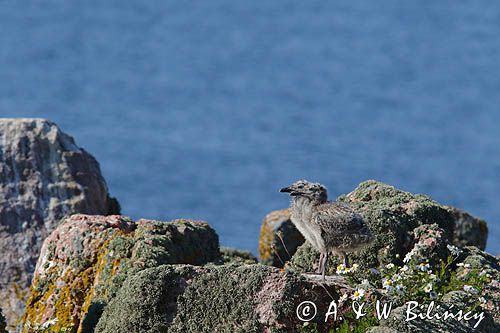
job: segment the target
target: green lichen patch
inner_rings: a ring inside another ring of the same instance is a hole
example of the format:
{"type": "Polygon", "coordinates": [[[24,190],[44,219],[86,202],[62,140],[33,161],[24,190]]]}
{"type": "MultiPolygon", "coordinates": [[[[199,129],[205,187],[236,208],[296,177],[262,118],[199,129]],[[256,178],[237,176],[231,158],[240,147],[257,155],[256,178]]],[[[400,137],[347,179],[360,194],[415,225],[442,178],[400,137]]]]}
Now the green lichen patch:
{"type": "Polygon", "coordinates": [[[227,263],[248,264],[253,264],[257,263],[257,258],[249,251],[241,250],[229,247],[220,247],[220,251],[222,259],[222,263],[227,264],[227,263]]]}
{"type": "Polygon", "coordinates": [[[207,223],[187,220],[179,220],[172,222],[165,222],[142,220],[136,223],[118,216],[100,217],[78,216],[76,220],[70,219],[59,226],[65,231],[56,229],[54,236],[47,239],[46,252],[41,254],[42,268],[35,277],[23,321],[26,329],[42,325],[47,321],[54,320],[51,329],[73,332],[91,332],[107,304],[116,294],[126,279],[142,270],[165,264],[178,264],[187,263],[195,265],[205,264],[210,261],[221,261],[217,234],[207,223]],[[126,227],[120,227],[126,222],[126,227]]]}
{"type": "Polygon", "coordinates": [[[104,310],[95,331],[100,333],[111,332],[253,332],[286,332],[299,331],[303,323],[296,317],[296,308],[304,300],[315,300],[320,313],[314,323],[325,328],[324,315],[332,298],[339,299],[340,287],[336,284],[323,284],[311,281],[297,274],[258,264],[247,265],[235,264],[216,265],[210,264],[202,267],[174,265],[166,265],[142,271],[127,279],[115,297],[104,310]]]}
{"type": "Polygon", "coordinates": [[[234,332],[258,332],[263,331],[254,310],[256,305],[255,296],[262,285],[269,271],[260,265],[236,266],[228,265],[212,269],[209,274],[201,274],[194,279],[191,284],[178,299],[177,314],[169,328],[169,332],[215,332],[223,329],[234,332]]]}

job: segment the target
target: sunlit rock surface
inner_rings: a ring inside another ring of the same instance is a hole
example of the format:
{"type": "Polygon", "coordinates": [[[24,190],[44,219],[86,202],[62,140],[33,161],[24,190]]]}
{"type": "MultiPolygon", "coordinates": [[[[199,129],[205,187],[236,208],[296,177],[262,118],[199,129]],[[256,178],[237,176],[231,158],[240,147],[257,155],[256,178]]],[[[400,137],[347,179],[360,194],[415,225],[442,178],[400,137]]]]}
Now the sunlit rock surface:
{"type": "Polygon", "coordinates": [[[39,327],[45,323],[56,320],[51,330],[67,329],[71,332],[88,332],[88,327],[93,327],[97,322],[104,306],[113,298],[126,278],[144,269],[165,264],[186,264],[201,265],[211,261],[220,261],[218,236],[205,222],[186,220],[177,220],[170,222],[163,222],[147,220],[134,221],[118,215],[110,216],[73,215],[62,222],[58,227],[44,242],[37,265],[23,322],[24,331],[29,332],[29,328],[39,327]]]}
{"type": "Polygon", "coordinates": [[[74,213],[101,214],[105,215],[118,210],[117,201],[109,198],[107,186],[101,174],[98,162],[88,153],[76,145],[72,137],[64,133],[51,121],[40,119],[0,119],[0,254],[0,304],[9,323],[14,323],[22,311],[27,292],[43,240],[57,225],[62,217],[74,213]]]}

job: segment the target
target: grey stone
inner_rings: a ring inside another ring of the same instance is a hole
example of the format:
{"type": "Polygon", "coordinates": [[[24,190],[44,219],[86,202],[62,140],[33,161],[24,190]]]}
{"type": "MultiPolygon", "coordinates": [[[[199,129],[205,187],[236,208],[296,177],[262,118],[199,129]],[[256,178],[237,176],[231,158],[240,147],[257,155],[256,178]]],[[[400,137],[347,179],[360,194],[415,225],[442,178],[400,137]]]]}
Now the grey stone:
{"type": "Polygon", "coordinates": [[[0,302],[9,323],[14,323],[22,312],[28,289],[43,240],[57,225],[64,216],[75,213],[98,214],[110,214],[110,206],[118,207],[116,200],[110,199],[105,181],[101,174],[98,162],[89,154],[75,144],[73,138],[63,132],[52,122],[41,119],[0,119],[0,254],[0,302]]]}
{"type": "Polygon", "coordinates": [[[446,205],[446,209],[452,214],[455,222],[453,234],[453,243],[458,246],[462,247],[467,246],[475,246],[482,250],[485,250],[488,234],[488,230],[487,223],[483,220],[472,215],[460,209],[446,205]]]}

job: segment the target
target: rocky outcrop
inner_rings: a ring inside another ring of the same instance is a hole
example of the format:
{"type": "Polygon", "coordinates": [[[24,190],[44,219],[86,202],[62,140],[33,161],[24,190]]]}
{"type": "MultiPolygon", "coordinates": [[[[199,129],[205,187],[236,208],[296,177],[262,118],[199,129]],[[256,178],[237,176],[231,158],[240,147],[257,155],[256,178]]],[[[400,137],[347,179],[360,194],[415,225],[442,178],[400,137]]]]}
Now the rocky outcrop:
{"type": "Polygon", "coordinates": [[[55,322],[50,328],[55,331],[66,329],[70,332],[88,332],[89,328],[95,326],[104,306],[113,298],[125,279],[144,269],[165,264],[186,264],[201,265],[211,261],[221,260],[217,234],[204,222],[185,220],[176,220],[169,223],[147,220],[133,221],[123,216],[101,216],[73,215],[62,222],[57,228],[44,242],[35,272],[26,311],[23,317],[24,332],[42,326],[48,322],[55,322]]]}
{"type": "Polygon", "coordinates": [[[482,250],[485,250],[488,234],[488,230],[487,223],[483,220],[473,216],[463,210],[450,206],[446,206],[446,208],[452,215],[455,221],[453,233],[453,243],[456,245],[461,247],[466,246],[474,246],[482,250]]]}
{"type": "Polygon", "coordinates": [[[418,333],[435,332],[500,332],[500,282],[500,267],[498,259],[474,247],[466,247],[462,251],[454,268],[457,272],[456,277],[462,279],[474,272],[480,272],[476,278],[486,277],[487,282],[482,286],[480,295],[473,295],[463,290],[453,290],[445,293],[435,309],[431,312],[434,316],[438,314],[443,316],[445,312],[454,313],[459,309],[466,311],[475,310],[476,313],[484,312],[484,319],[475,327],[477,320],[466,321],[430,319],[417,317],[409,322],[406,315],[407,305],[397,306],[392,312],[393,318],[380,321],[380,325],[369,329],[368,333],[387,332],[414,332],[418,333]]]}
{"type": "MultiPolygon", "coordinates": [[[[376,181],[367,181],[362,183],[352,192],[344,196],[340,196],[338,200],[347,202],[363,216],[375,237],[374,241],[356,255],[351,255],[352,261],[366,267],[377,267],[390,263],[401,263],[405,255],[410,251],[417,239],[414,234],[414,230],[420,226],[434,224],[440,229],[446,239],[452,239],[454,224],[453,215],[441,205],[424,195],[414,195],[376,181]]],[[[297,251],[290,262],[289,267],[302,271],[311,272],[315,270],[312,263],[317,263],[320,255],[306,241],[297,251]]],[[[342,261],[334,256],[330,256],[328,266],[330,274],[335,273],[336,266],[342,261]]]]}
{"type": "Polygon", "coordinates": [[[436,330],[446,332],[469,332],[477,324],[477,332],[500,332],[500,267],[499,260],[475,247],[458,248],[452,244],[454,221],[450,212],[427,197],[408,193],[378,182],[370,181],[361,184],[356,190],[340,199],[351,202],[365,218],[375,234],[375,242],[352,259],[352,267],[334,266],[335,259],[330,262],[329,273],[324,282],[319,275],[304,273],[312,270],[317,259],[315,251],[303,244],[283,269],[255,263],[255,258],[245,251],[219,247],[217,235],[206,223],[179,219],[170,223],[142,220],[136,222],[121,216],[98,216],[76,215],[65,220],[45,241],[36,269],[22,331],[27,332],[41,330],[75,332],[326,332],[420,332],[436,330]],[[419,302],[421,309],[433,302],[440,306],[434,314],[453,309],[454,313],[469,311],[483,316],[465,320],[405,319],[405,305],[410,301],[419,302]],[[376,318],[376,301],[391,305],[390,319],[376,318]],[[355,308],[365,314],[356,319],[355,308]]]}
{"type": "Polygon", "coordinates": [[[23,307],[27,292],[43,240],[56,226],[62,217],[75,213],[98,214],[108,214],[118,209],[117,201],[109,198],[107,186],[100,172],[99,164],[93,157],[75,144],[73,138],[64,133],[52,122],[41,119],[0,119],[0,254],[0,306],[4,308],[5,314],[10,323],[15,322],[23,307]]]}
{"type": "Polygon", "coordinates": [[[299,231],[294,226],[290,219],[290,213],[288,209],[273,211],[266,216],[262,222],[259,241],[259,254],[261,263],[277,267],[283,267],[287,261],[289,261],[299,246],[303,244],[305,240],[299,231]]]}
{"type": "MultiPolygon", "coordinates": [[[[483,220],[473,216],[462,210],[454,207],[441,205],[422,195],[414,195],[399,190],[387,185],[373,181],[368,181],[361,184],[358,189],[346,196],[342,196],[338,199],[352,203],[351,200],[359,202],[353,206],[363,206],[360,201],[372,206],[363,209],[372,210],[374,204],[381,205],[376,209],[385,209],[387,213],[393,211],[402,212],[402,207],[397,207],[397,200],[405,200],[407,207],[413,204],[422,206],[418,209],[425,211],[424,203],[430,204],[429,209],[438,211],[441,216],[446,218],[446,232],[448,237],[452,234],[452,243],[458,247],[473,246],[485,250],[488,231],[487,223],[483,220]],[[371,199],[372,193],[366,193],[366,188],[378,184],[374,190],[379,193],[371,199]],[[384,208],[383,196],[394,199],[392,204],[387,202],[388,206],[384,208]],[[376,203],[372,200],[382,200],[376,203]],[[449,214],[444,214],[445,209],[449,214]]],[[[270,212],[262,222],[259,244],[260,263],[282,268],[287,261],[288,262],[305,240],[294,226],[290,219],[290,214],[288,209],[270,212]]],[[[419,216],[411,216],[411,211],[409,216],[401,216],[404,220],[419,219],[419,216]]],[[[409,230],[415,226],[409,223],[409,230]]],[[[389,221],[388,217],[384,221],[389,221]]]]}
{"type": "Polygon", "coordinates": [[[276,268],[257,264],[258,265],[233,265],[197,267],[191,266],[169,265],[148,269],[128,279],[117,295],[106,308],[95,330],[100,333],[131,332],[280,332],[298,332],[305,323],[296,316],[296,308],[304,300],[312,300],[320,311],[313,322],[323,327],[332,324],[333,317],[325,325],[324,314],[332,300],[338,300],[341,293],[350,293],[352,289],[339,282],[333,281],[322,284],[317,280],[309,280],[305,277],[289,272],[280,271],[276,268]]]}

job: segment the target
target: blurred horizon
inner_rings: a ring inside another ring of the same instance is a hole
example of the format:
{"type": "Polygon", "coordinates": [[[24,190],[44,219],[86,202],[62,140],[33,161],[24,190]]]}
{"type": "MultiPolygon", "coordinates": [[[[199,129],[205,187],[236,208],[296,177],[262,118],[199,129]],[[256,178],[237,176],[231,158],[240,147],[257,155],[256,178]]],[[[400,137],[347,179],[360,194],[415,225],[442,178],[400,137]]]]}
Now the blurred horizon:
{"type": "Polygon", "coordinates": [[[489,222],[488,252],[500,255],[500,111],[500,74],[500,4],[457,3],[453,1],[408,3],[393,1],[382,3],[267,2],[195,1],[188,5],[172,1],[130,2],[111,1],[106,3],[91,1],[8,2],[0,10],[0,78],[0,117],[37,117],[51,119],[99,161],[111,194],[119,199],[125,216],[163,220],[190,218],[206,220],[217,230],[222,245],[257,251],[260,223],[268,212],[287,207],[290,199],[277,190],[299,178],[323,183],[328,187],[331,200],[354,189],[361,181],[374,178],[409,192],[427,194],[440,203],[458,207],[489,222]]]}

